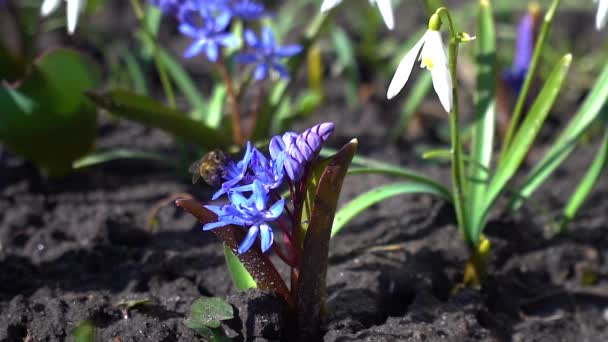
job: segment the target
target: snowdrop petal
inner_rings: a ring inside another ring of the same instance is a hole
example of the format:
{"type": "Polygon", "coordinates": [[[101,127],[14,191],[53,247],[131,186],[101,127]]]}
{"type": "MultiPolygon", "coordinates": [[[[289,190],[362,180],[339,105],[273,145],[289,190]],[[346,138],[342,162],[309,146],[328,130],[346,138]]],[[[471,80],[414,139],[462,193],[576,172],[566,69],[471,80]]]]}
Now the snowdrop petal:
{"type": "Polygon", "coordinates": [[[325,12],[330,10],[335,7],[343,1],[341,0],[324,0],[321,6],[321,12],[325,12]]]}
{"type": "Polygon", "coordinates": [[[383,19],[388,29],[392,30],[394,27],[394,16],[391,4],[391,0],[376,0],[376,3],[383,19]]]}
{"type": "Polygon", "coordinates": [[[598,8],[596,16],[596,26],[597,30],[602,30],[606,24],[608,20],[608,0],[599,0],[598,8]]]}
{"type": "Polygon", "coordinates": [[[389,86],[387,93],[387,99],[391,99],[397,95],[405,85],[408,80],[417,58],[419,53],[425,42],[425,39],[429,31],[427,31],[408,53],[404,57],[401,61],[389,86]]]}
{"type": "Polygon", "coordinates": [[[431,73],[434,88],[444,109],[449,113],[451,111],[452,103],[452,80],[449,71],[447,54],[439,31],[429,30],[426,35],[426,42],[422,50],[420,55],[422,67],[426,67],[431,73]]]}
{"type": "Polygon", "coordinates": [[[67,0],[67,13],[66,11],[67,19],[67,28],[69,34],[73,34],[76,28],[77,23],[79,14],[84,0],[67,0]]]}
{"type": "Polygon", "coordinates": [[[41,7],[41,16],[45,17],[49,15],[57,9],[61,3],[62,0],[44,0],[44,1],[41,7]]]}

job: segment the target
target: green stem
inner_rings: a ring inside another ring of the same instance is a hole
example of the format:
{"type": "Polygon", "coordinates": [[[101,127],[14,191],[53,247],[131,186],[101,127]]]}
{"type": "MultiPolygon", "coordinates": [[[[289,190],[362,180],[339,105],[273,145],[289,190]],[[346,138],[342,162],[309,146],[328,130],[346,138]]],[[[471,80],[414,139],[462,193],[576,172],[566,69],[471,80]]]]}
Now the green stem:
{"type": "Polygon", "coordinates": [[[475,247],[475,242],[470,233],[467,216],[466,209],[465,195],[466,183],[462,144],[460,135],[458,90],[457,81],[457,69],[458,47],[459,43],[458,38],[458,34],[455,29],[452,19],[447,8],[441,7],[435,12],[438,16],[442,14],[448,19],[448,23],[450,35],[449,50],[449,70],[452,81],[452,109],[449,115],[451,143],[452,149],[452,183],[454,196],[454,203],[458,224],[468,247],[474,249],[475,247]]]}
{"type": "Polygon", "coordinates": [[[154,35],[150,30],[145,20],[145,13],[143,8],[138,0],[131,0],[131,4],[144,33],[153,45],[153,53],[155,64],[169,107],[176,108],[176,103],[173,88],[164,65],[162,62],[158,47],[158,43],[154,35]]]}
{"type": "Polygon", "coordinates": [[[521,115],[523,111],[537,66],[547,37],[550,30],[554,15],[561,0],[554,0],[545,15],[543,24],[535,46],[532,59],[521,90],[518,96],[516,104],[513,111],[508,129],[503,141],[501,154],[500,155],[500,160],[501,162],[511,143],[519,123],[521,115]]]}

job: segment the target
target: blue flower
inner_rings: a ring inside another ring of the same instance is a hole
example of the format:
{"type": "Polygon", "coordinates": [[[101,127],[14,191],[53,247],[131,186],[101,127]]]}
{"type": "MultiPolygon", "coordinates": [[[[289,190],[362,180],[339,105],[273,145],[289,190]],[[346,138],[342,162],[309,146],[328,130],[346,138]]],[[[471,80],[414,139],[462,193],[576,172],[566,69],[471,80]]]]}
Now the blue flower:
{"type": "Polygon", "coordinates": [[[149,0],[149,3],[154,6],[158,7],[165,15],[176,15],[179,11],[181,7],[186,1],[184,0],[149,0]]]}
{"type": "Polygon", "coordinates": [[[273,137],[269,145],[269,150],[272,158],[276,159],[281,153],[285,154],[284,168],[289,178],[294,181],[299,180],[302,175],[307,163],[313,159],[321,149],[322,145],[329,137],[334,129],[334,124],[328,122],[313,126],[299,135],[293,132],[288,132],[280,136],[273,137]]]}
{"type": "Polygon", "coordinates": [[[264,5],[263,5],[251,0],[233,0],[228,3],[228,8],[233,16],[245,20],[257,20],[263,17],[266,13],[264,5]]]}
{"type": "Polygon", "coordinates": [[[194,39],[194,41],[189,47],[184,54],[184,58],[190,58],[195,56],[204,51],[208,59],[214,63],[218,60],[220,46],[231,47],[235,47],[239,45],[239,40],[235,35],[227,31],[228,26],[231,20],[231,14],[227,11],[215,10],[209,4],[195,6],[195,9],[183,7],[179,16],[180,21],[179,30],[181,33],[194,39]]]}
{"type": "Polygon", "coordinates": [[[246,151],[243,157],[243,159],[236,163],[229,161],[224,169],[225,173],[224,179],[227,180],[221,186],[221,187],[212,197],[213,201],[222,195],[228,192],[233,188],[237,186],[244,178],[249,168],[250,163],[254,154],[255,149],[251,143],[252,142],[247,143],[246,151]]]}
{"type": "Polygon", "coordinates": [[[244,64],[257,64],[254,73],[254,78],[257,80],[265,79],[269,73],[269,69],[275,71],[283,78],[289,78],[289,73],[285,67],[279,62],[280,59],[292,56],[301,52],[303,48],[299,45],[276,46],[274,35],[270,27],[267,26],[263,28],[260,40],[252,30],[245,30],[245,39],[248,45],[252,48],[252,52],[243,53],[235,57],[237,61],[244,64]]]}
{"type": "Polygon", "coordinates": [[[513,63],[510,69],[505,71],[502,76],[503,79],[517,95],[520,91],[528,71],[529,65],[532,60],[535,42],[536,21],[540,9],[536,6],[531,5],[528,10],[528,11],[520,21],[518,25],[514,58],[513,63]]]}
{"type": "Polygon", "coordinates": [[[205,207],[215,213],[219,217],[217,222],[208,223],[203,226],[203,230],[207,231],[212,229],[229,225],[235,225],[249,227],[248,232],[245,238],[238,247],[238,254],[246,253],[251,247],[259,235],[260,239],[262,252],[266,252],[271,246],[273,242],[273,233],[271,228],[268,223],[276,220],[283,212],[285,203],[284,199],[277,200],[270,208],[267,208],[268,202],[268,194],[262,183],[258,180],[254,180],[251,194],[248,198],[237,192],[229,192],[230,204],[222,206],[206,205],[205,207]]]}
{"type": "Polygon", "coordinates": [[[283,183],[285,171],[283,166],[285,159],[285,153],[281,153],[274,159],[269,160],[260,152],[254,148],[253,155],[250,165],[250,169],[252,173],[244,178],[242,183],[246,184],[239,187],[233,187],[231,191],[239,192],[252,191],[254,181],[256,180],[260,182],[268,192],[281,186],[283,183]]]}

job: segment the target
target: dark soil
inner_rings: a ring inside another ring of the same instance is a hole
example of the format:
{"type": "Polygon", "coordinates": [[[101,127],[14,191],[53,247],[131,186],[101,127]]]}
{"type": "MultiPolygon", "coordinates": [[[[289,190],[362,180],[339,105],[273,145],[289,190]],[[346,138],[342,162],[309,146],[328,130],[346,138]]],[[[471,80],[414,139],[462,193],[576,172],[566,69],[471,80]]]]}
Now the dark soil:
{"type": "MultiPolygon", "coordinates": [[[[290,334],[286,308],[276,296],[258,291],[236,292],[225,266],[221,244],[209,233],[203,233],[193,218],[171,205],[159,211],[157,232],[145,229],[151,206],[173,193],[188,192],[201,199],[209,198],[210,190],[201,185],[193,186],[170,167],[146,161],[120,161],[88,169],[60,181],[44,179],[29,163],[0,149],[0,341],[62,341],[70,339],[72,329],[88,319],[94,324],[99,341],[194,341],[203,340],[183,324],[193,301],[202,296],[220,296],[235,306],[237,317],[223,326],[231,338],[248,341],[285,340],[290,334]],[[147,298],[151,303],[125,311],[119,303],[147,298]]],[[[356,218],[332,241],[327,281],[329,293],[323,340],[335,341],[608,341],[608,236],[605,231],[608,220],[608,183],[604,178],[567,233],[559,237],[551,236],[549,226],[596,151],[592,145],[578,151],[518,214],[494,216],[486,231],[493,247],[490,275],[481,290],[451,291],[461,279],[467,252],[454,223],[454,214],[446,204],[426,196],[399,197],[383,202],[356,218]],[[590,274],[596,278],[591,285],[583,285],[590,274]]],[[[435,138],[388,144],[385,137],[397,118],[386,113],[397,113],[399,104],[384,101],[384,80],[373,86],[373,97],[359,108],[347,110],[341,91],[339,81],[329,81],[327,103],[306,123],[299,123],[296,129],[307,127],[310,122],[335,121],[337,129],[329,144],[336,147],[354,137],[360,138],[360,154],[400,164],[449,182],[447,166],[422,164],[414,148],[418,143],[440,144],[435,138]]],[[[177,155],[172,139],[161,132],[130,123],[102,118],[99,133],[98,148],[126,147],[156,152],[171,157],[177,155]]],[[[352,176],[344,185],[342,202],[391,179],[379,176],[352,176]]],[[[531,157],[539,156],[540,147],[531,157]]]]}

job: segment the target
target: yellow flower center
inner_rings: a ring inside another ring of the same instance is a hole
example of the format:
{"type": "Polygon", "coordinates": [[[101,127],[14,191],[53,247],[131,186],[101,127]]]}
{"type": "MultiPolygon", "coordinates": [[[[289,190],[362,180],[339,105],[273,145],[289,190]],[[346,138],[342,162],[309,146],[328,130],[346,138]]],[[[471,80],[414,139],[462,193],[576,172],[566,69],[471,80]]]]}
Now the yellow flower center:
{"type": "Polygon", "coordinates": [[[421,67],[423,68],[427,68],[428,70],[432,70],[434,66],[433,61],[428,57],[421,59],[421,67]]]}

